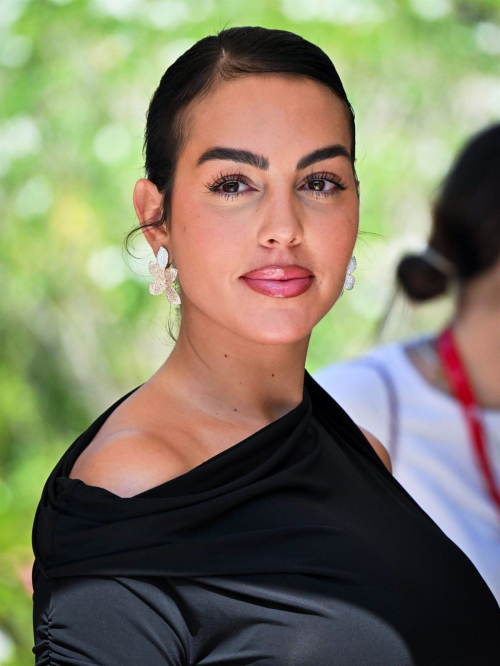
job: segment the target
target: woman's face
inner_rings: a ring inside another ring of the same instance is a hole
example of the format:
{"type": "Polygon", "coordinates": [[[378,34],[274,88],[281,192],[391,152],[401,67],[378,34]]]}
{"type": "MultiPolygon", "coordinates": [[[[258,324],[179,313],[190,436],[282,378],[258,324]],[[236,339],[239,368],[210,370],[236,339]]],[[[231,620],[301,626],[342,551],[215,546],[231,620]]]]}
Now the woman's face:
{"type": "Polygon", "coordinates": [[[284,344],[303,339],[330,309],[339,296],[357,235],[359,209],[356,183],[350,160],[351,139],[347,111],[341,101],[326,87],[309,79],[285,77],[273,74],[247,76],[226,81],[193,107],[188,114],[187,141],[179,157],[173,190],[171,232],[166,244],[179,273],[185,323],[207,320],[245,339],[260,343],[284,344]]]}

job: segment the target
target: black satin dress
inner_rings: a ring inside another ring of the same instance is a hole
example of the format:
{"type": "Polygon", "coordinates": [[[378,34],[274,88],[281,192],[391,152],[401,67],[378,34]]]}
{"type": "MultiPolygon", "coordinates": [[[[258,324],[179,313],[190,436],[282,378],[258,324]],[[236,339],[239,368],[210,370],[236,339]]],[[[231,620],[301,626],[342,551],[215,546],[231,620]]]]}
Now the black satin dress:
{"type": "Polygon", "coordinates": [[[355,424],[337,403],[306,372],[303,401],[288,414],[183,475],[128,499],[68,477],[74,462],[112,412],[132,391],[113,404],[66,451],[44,486],[33,526],[34,652],[38,666],[241,666],[245,665],[336,666],[497,666],[500,662],[500,608],[470,560],[453,544],[389,473],[355,424]]]}

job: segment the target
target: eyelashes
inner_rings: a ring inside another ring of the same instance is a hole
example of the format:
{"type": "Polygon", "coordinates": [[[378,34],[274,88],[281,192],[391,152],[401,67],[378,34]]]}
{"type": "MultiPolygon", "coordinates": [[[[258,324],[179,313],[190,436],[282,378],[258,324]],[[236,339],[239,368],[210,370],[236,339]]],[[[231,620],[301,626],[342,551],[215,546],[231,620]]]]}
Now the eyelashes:
{"type": "MultiPolygon", "coordinates": [[[[340,191],[347,189],[347,186],[339,177],[332,173],[331,172],[315,172],[305,176],[300,185],[301,188],[311,182],[315,181],[319,182],[323,181],[331,183],[336,186],[329,190],[324,190],[306,189],[305,191],[316,198],[334,196],[340,191]]],[[[221,190],[222,185],[226,183],[236,184],[241,183],[245,185],[250,186],[245,177],[241,172],[229,173],[225,174],[221,173],[214,182],[205,184],[206,188],[211,192],[227,199],[234,199],[245,193],[239,191],[229,192],[221,190]]]]}
{"type": "Polygon", "coordinates": [[[339,177],[332,173],[322,171],[324,172],[315,172],[306,176],[303,180],[301,186],[305,185],[311,182],[317,181],[318,182],[323,181],[331,183],[336,186],[330,190],[315,190],[307,189],[308,194],[312,194],[318,198],[322,196],[329,196],[336,195],[340,191],[347,190],[347,184],[342,181],[339,177]]]}
{"type": "Polygon", "coordinates": [[[218,178],[212,183],[206,183],[205,185],[209,191],[214,193],[218,192],[221,196],[232,197],[238,196],[241,192],[225,192],[218,189],[225,183],[242,183],[248,186],[249,184],[244,177],[240,172],[220,174],[218,178]]]}

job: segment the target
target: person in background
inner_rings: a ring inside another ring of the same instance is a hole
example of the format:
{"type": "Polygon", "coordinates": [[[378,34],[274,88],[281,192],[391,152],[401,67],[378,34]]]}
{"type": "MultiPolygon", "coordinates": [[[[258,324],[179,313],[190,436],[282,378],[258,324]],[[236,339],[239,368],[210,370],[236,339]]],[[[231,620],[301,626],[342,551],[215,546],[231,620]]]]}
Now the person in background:
{"type": "Polygon", "coordinates": [[[381,344],[359,358],[327,366],[315,374],[315,378],[349,414],[354,421],[371,432],[390,450],[394,476],[452,540],[469,556],[495,595],[500,601],[500,125],[494,125],[481,132],[466,145],[446,178],[433,210],[433,226],[426,250],[422,254],[405,256],[397,267],[397,282],[411,301],[418,303],[440,296],[455,286],[456,300],[451,321],[440,331],[395,343],[381,344]]]}

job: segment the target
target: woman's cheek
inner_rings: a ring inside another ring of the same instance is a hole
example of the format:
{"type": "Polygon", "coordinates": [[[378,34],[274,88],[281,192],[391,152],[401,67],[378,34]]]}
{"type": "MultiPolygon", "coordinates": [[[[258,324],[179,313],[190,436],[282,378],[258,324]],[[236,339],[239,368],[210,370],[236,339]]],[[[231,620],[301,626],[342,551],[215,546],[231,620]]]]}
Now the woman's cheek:
{"type": "Polygon", "coordinates": [[[203,298],[207,298],[217,293],[225,278],[231,270],[236,254],[235,249],[239,246],[238,242],[231,243],[231,235],[222,233],[218,225],[205,219],[203,224],[192,223],[183,226],[181,235],[174,238],[176,258],[176,266],[179,272],[179,280],[183,290],[190,297],[196,301],[196,294],[203,298]]]}

